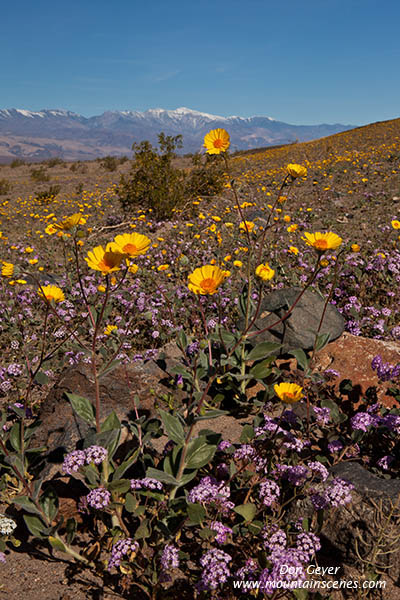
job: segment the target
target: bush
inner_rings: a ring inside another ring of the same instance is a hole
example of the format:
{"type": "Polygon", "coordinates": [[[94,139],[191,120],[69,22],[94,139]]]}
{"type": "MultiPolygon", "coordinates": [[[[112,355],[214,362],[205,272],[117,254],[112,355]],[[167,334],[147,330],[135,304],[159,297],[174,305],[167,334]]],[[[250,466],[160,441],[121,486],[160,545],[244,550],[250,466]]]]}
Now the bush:
{"type": "Polygon", "coordinates": [[[55,166],[64,164],[64,162],[61,158],[57,157],[55,157],[48,159],[46,162],[47,167],[51,168],[55,166]]]}
{"type": "Polygon", "coordinates": [[[61,189],[61,185],[52,185],[46,190],[41,191],[37,193],[36,194],[36,199],[40,202],[48,203],[51,201],[57,196],[61,189]]]}
{"type": "Polygon", "coordinates": [[[100,161],[100,165],[106,170],[112,172],[116,171],[117,167],[119,163],[118,158],[113,156],[106,156],[100,161]]]}
{"type": "Polygon", "coordinates": [[[42,166],[37,169],[31,169],[30,173],[31,177],[34,181],[41,182],[48,182],[50,179],[49,175],[46,172],[43,166],[42,166]]]}
{"type": "Polygon", "coordinates": [[[135,154],[131,171],[128,177],[122,176],[117,192],[120,202],[125,213],[138,206],[152,209],[155,217],[161,219],[170,218],[175,209],[183,205],[186,200],[199,195],[213,195],[221,191],[223,184],[223,172],[220,163],[207,157],[204,164],[200,155],[196,155],[192,158],[193,168],[188,174],[183,170],[174,167],[172,161],[175,156],[175,149],[182,147],[182,135],[168,136],[161,132],[158,137],[160,149],[158,153],[148,140],[133,144],[132,148],[135,154]]]}
{"type": "Polygon", "coordinates": [[[7,179],[3,178],[4,179],[0,179],[0,195],[4,195],[8,193],[11,189],[11,185],[9,181],[7,179]]]}
{"type": "Polygon", "coordinates": [[[80,162],[74,163],[72,163],[70,167],[70,170],[75,173],[82,173],[82,174],[86,173],[88,169],[86,164],[83,163],[79,161],[80,162]]]}
{"type": "Polygon", "coordinates": [[[12,168],[16,168],[20,166],[22,166],[26,164],[24,160],[20,159],[15,159],[10,163],[10,167],[12,168]]]}

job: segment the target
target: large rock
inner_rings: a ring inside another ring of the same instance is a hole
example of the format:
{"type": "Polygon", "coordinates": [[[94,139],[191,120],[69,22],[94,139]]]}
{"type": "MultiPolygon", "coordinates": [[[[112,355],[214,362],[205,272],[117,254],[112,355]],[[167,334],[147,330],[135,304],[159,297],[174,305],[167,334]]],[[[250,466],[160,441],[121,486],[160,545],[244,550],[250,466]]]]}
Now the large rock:
{"type": "Polygon", "coordinates": [[[392,396],[387,395],[387,388],[391,386],[390,382],[380,382],[376,373],[371,366],[372,359],[379,354],[383,361],[394,365],[400,363],[400,343],[356,336],[345,332],[340,338],[329,344],[319,352],[316,357],[315,369],[322,372],[329,368],[338,372],[339,376],[336,380],[336,389],[345,378],[351,380],[353,387],[351,398],[354,403],[360,402],[367,389],[375,386],[378,400],[383,404],[389,407],[398,405],[392,396]]]}
{"type": "MultiPolygon", "coordinates": [[[[282,343],[281,355],[298,348],[309,350],[313,348],[325,305],[325,299],[320,297],[317,293],[307,289],[302,296],[288,317],[274,327],[255,336],[250,336],[248,340],[253,346],[263,341],[270,341],[282,343]]],[[[275,290],[267,294],[261,303],[260,314],[250,332],[261,331],[274,324],[284,316],[299,296],[303,288],[292,287],[275,290]]],[[[334,305],[327,304],[324,317],[319,333],[321,334],[330,333],[330,340],[335,340],[343,333],[345,326],[345,321],[334,305]]]]}
{"type": "Polygon", "coordinates": [[[322,531],[324,538],[328,541],[331,548],[335,550],[335,556],[346,564],[354,566],[362,571],[364,565],[360,557],[365,561],[372,560],[372,571],[379,567],[380,572],[384,572],[383,580],[387,577],[397,584],[400,580],[400,553],[399,532],[400,510],[400,479],[386,480],[378,477],[356,462],[343,462],[330,469],[333,475],[349,481],[355,486],[352,492],[353,503],[328,512],[322,531]]]}

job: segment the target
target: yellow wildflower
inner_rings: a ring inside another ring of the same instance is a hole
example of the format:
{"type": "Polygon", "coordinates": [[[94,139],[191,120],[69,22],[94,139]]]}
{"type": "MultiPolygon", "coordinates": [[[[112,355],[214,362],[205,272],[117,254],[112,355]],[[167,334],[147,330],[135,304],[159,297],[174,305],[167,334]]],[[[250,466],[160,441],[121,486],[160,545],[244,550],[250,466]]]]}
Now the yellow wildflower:
{"type": "Polygon", "coordinates": [[[258,276],[265,281],[267,281],[273,278],[276,271],[272,269],[267,263],[264,264],[260,264],[256,269],[255,272],[257,276],[258,276]]]}
{"type": "Polygon", "coordinates": [[[328,250],[333,250],[339,247],[343,240],[339,236],[332,232],[323,233],[319,232],[312,233],[304,232],[305,237],[301,239],[303,239],[308,245],[313,247],[319,253],[323,253],[328,250]]]}
{"type": "Polygon", "coordinates": [[[63,291],[57,286],[53,285],[45,286],[38,290],[38,295],[43,298],[50,302],[53,300],[55,303],[65,301],[65,297],[63,291]]]}
{"type": "Polygon", "coordinates": [[[194,270],[194,272],[190,274],[188,278],[189,282],[188,286],[190,290],[196,294],[206,295],[215,293],[226,277],[228,276],[227,271],[223,271],[217,266],[209,264],[194,270]]]}
{"type": "Polygon", "coordinates": [[[294,383],[284,383],[276,384],[274,386],[274,390],[276,394],[282,402],[291,404],[299,401],[303,396],[302,392],[303,388],[298,385],[294,383]]]}
{"type": "Polygon", "coordinates": [[[305,177],[307,174],[307,169],[304,167],[298,164],[288,164],[286,168],[288,173],[292,178],[305,177]]]}
{"type": "Polygon", "coordinates": [[[126,234],[117,235],[114,239],[109,245],[111,251],[127,254],[131,257],[135,257],[146,253],[152,241],[146,236],[141,234],[135,233],[128,233],[126,234]]]}
{"type": "Polygon", "coordinates": [[[226,151],[230,145],[230,137],[228,133],[225,129],[219,128],[210,131],[204,138],[204,146],[208,154],[219,154],[226,151]]]}
{"type": "Polygon", "coordinates": [[[111,272],[119,270],[121,262],[125,255],[118,252],[114,252],[109,249],[109,245],[105,250],[102,246],[96,246],[93,250],[88,252],[88,256],[85,259],[89,267],[95,270],[101,271],[102,274],[105,275],[111,272]]]}

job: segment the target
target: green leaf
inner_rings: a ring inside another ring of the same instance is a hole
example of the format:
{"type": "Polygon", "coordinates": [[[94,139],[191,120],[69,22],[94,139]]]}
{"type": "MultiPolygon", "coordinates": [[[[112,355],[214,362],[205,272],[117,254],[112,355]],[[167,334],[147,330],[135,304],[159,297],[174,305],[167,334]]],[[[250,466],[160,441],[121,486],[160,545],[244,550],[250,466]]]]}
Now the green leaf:
{"type": "Polygon", "coordinates": [[[178,486],[179,482],[171,475],[160,470],[149,467],[146,472],[146,477],[150,477],[168,485],[178,486]]]}
{"type": "Polygon", "coordinates": [[[12,427],[10,431],[9,438],[10,442],[14,449],[18,452],[20,452],[21,448],[21,438],[20,440],[21,433],[20,424],[21,423],[17,422],[12,427]]]}
{"type": "Polygon", "coordinates": [[[257,509],[255,505],[251,503],[250,503],[239,505],[234,508],[235,512],[244,518],[245,521],[252,521],[256,513],[257,509]]]}
{"type": "Polygon", "coordinates": [[[40,497],[39,502],[43,509],[43,511],[50,521],[53,521],[56,516],[58,512],[58,498],[57,494],[54,489],[49,485],[43,492],[40,497]]]}
{"type": "Polygon", "coordinates": [[[249,374],[252,378],[257,379],[266,379],[273,371],[269,368],[271,363],[271,358],[268,358],[257,364],[250,369],[249,374]]]}
{"type": "Polygon", "coordinates": [[[185,434],[184,429],[178,417],[170,414],[163,410],[159,408],[159,413],[166,433],[171,440],[178,444],[183,444],[185,440],[185,434]]]}
{"type": "Polygon", "coordinates": [[[124,507],[129,513],[133,513],[137,508],[139,504],[139,501],[130,493],[128,493],[125,497],[125,503],[124,507]]]}
{"type": "Polygon", "coordinates": [[[122,479],[121,479],[114,481],[114,480],[108,484],[108,489],[111,491],[117,491],[119,494],[123,494],[127,492],[130,488],[130,480],[122,479]]]}
{"type": "Polygon", "coordinates": [[[98,379],[102,378],[111,373],[116,368],[121,364],[121,360],[114,360],[105,368],[98,373],[98,379]]]}
{"type": "Polygon", "coordinates": [[[13,498],[13,503],[18,505],[20,506],[28,512],[31,513],[38,515],[41,515],[41,512],[29,498],[25,496],[21,496],[13,498]]]}
{"type": "Polygon", "coordinates": [[[112,411],[107,417],[101,425],[101,432],[120,429],[121,425],[120,421],[115,411],[112,411]]]}
{"type": "Polygon", "coordinates": [[[73,409],[79,417],[89,424],[94,425],[96,424],[95,416],[94,412],[94,408],[90,401],[87,399],[72,393],[66,392],[66,394],[70,402],[73,409]]]}
{"type": "Polygon", "coordinates": [[[134,539],[141,539],[149,537],[150,534],[148,526],[148,521],[146,518],[140,525],[136,531],[134,537],[134,539]]]}
{"type": "Polygon", "coordinates": [[[216,409],[211,409],[213,410],[208,410],[204,415],[198,416],[195,417],[193,422],[197,423],[196,422],[209,419],[213,419],[221,417],[221,416],[229,414],[229,411],[227,411],[216,409]]]}
{"type": "Polygon", "coordinates": [[[209,443],[206,437],[200,435],[199,437],[191,441],[188,446],[185,464],[185,468],[193,469],[197,469],[202,467],[212,460],[213,457],[217,448],[217,446],[209,443]]]}
{"type": "Polygon", "coordinates": [[[204,507],[200,504],[196,503],[189,503],[187,509],[188,516],[191,522],[195,524],[199,524],[203,521],[206,516],[206,511],[204,507]]]}
{"type": "Polygon", "coordinates": [[[188,344],[188,340],[186,334],[182,328],[177,334],[177,338],[179,343],[180,348],[184,349],[185,350],[187,348],[188,344]]]}
{"type": "Polygon", "coordinates": [[[297,360],[297,361],[300,366],[304,371],[308,368],[309,362],[309,360],[303,349],[299,348],[288,353],[294,356],[297,360]]]}
{"type": "Polygon", "coordinates": [[[42,371],[38,371],[38,372],[35,376],[34,381],[39,384],[41,385],[45,385],[49,383],[49,377],[42,371]]]}
{"type": "Polygon", "coordinates": [[[24,515],[24,520],[27,527],[31,534],[39,538],[45,538],[48,530],[41,519],[34,515],[24,515]]]}
{"type": "Polygon", "coordinates": [[[324,348],[328,343],[330,339],[330,333],[324,333],[326,334],[321,334],[317,335],[315,345],[315,351],[318,351],[324,348]]]}
{"type": "Polygon", "coordinates": [[[134,451],[134,452],[131,457],[126,460],[117,467],[113,475],[113,481],[119,480],[124,474],[129,467],[136,462],[140,450],[139,448],[134,451]]]}
{"type": "Polygon", "coordinates": [[[67,542],[70,544],[72,543],[75,537],[77,529],[77,521],[73,518],[69,518],[66,523],[67,542]]]}
{"type": "Polygon", "coordinates": [[[266,358],[268,356],[272,353],[276,352],[283,345],[273,342],[261,342],[250,351],[246,358],[246,361],[254,361],[266,358]]]}
{"type": "Polygon", "coordinates": [[[64,543],[58,538],[52,537],[54,536],[50,536],[49,535],[48,540],[51,546],[56,550],[61,551],[67,553],[67,549],[64,543]]]}
{"type": "Polygon", "coordinates": [[[242,429],[239,441],[243,444],[249,442],[254,438],[255,434],[254,429],[251,425],[247,424],[245,424],[242,429]]]}

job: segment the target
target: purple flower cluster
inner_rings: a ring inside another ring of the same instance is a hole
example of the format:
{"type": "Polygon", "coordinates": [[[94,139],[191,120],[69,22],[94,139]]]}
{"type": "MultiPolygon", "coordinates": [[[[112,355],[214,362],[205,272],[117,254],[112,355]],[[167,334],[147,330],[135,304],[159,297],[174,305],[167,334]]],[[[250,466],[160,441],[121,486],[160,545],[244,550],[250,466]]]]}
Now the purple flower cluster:
{"type": "Polygon", "coordinates": [[[232,534],[233,530],[229,527],[218,521],[214,521],[210,526],[210,529],[216,532],[217,532],[217,534],[214,539],[219,544],[223,544],[227,541],[227,536],[232,534]]]}
{"type": "Polygon", "coordinates": [[[126,555],[134,553],[136,554],[139,548],[138,542],[134,541],[130,538],[124,538],[126,539],[120,540],[113,545],[111,552],[111,556],[108,562],[107,569],[109,571],[114,567],[119,567],[123,559],[126,555]]]}
{"type": "Polygon", "coordinates": [[[334,478],[329,486],[321,493],[316,493],[311,496],[311,500],[315,509],[319,510],[327,508],[329,506],[335,507],[342,506],[351,502],[352,502],[351,492],[354,488],[353,484],[340,478],[334,478]]]}
{"type": "Polygon", "coordinates": [[[141,490],[146,489],[159,491],[163,491],[163,484],[159,481],[153,478],[147,477],[140,479],[134,479],[130,480],[131,488],[133,490],[141,490]]]}
{"type": "Polygon", "coordinates": [[[93,508],[100,509],[105,508],[110,503],[111,497],[111,493],[104,488],[100,487],[92,490],[86,497],[87,504],[93,508]]]}
{"type": "Polygon", "coordinates": [[[230,488],[223,482],[218,482],[214,477],[208,476],[201,480],[199,484],[192,489],[188,494],[187,499],[188,503],[202,503],[207,504],[215,502],[222,511],[226,512],[234,508],[234,503],[228,501],[230,494],[230,488]]]}
{"type": "Polygon", "coordinates": [[[230,570],[227,564],[233,559],[230,555],[218,549],[211,549],[204,554],[200,559],[200,563],[203,568],[199,589],[206,590],[215,590],[220,584],[225,583],[230,575],[230,570]]]}
{"type": "Polygon", "coordinates": [[[62,467],[62,471],[70,475],[86,464],[90,464],[93,462],[97,465],[104,461],[108,455],[108,451],[104,447],[93,445],[85,450],[75,450],[65,456],[62,467]]]}
{"type": "Polygon", "coordinates": [[[178,549],[171,544],[166,544],[163,550],[161,557],[161,564],[163,569],[167,571],[171,569],[178,568],[179,564],[178,549]]]}
{"type": "Polygon", "coordinates": [[[382,358],[379,354],[373,358],[371,364],[371,368],[377,372],[378,377],[382,382],[394,380],[400,376],[400,362],[396,365],[391,365],[393,364],[383,362],[382,358]]]}
{"type": "Polygon", "coordinates": [[[260,498],[265,506],[271,506],[280,496],[280,489],[276,482],[270,480],[266,480],[261,482],[260,486],[259,493],[260,498]]]}

